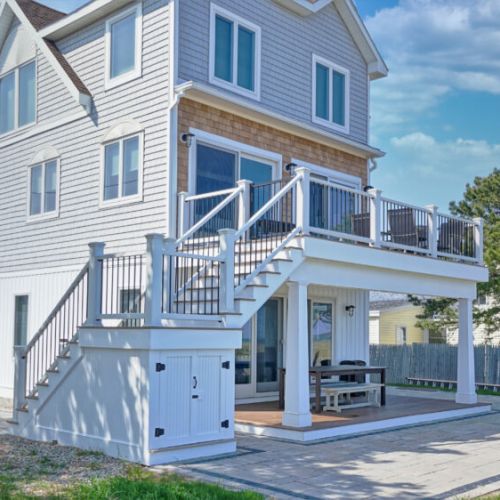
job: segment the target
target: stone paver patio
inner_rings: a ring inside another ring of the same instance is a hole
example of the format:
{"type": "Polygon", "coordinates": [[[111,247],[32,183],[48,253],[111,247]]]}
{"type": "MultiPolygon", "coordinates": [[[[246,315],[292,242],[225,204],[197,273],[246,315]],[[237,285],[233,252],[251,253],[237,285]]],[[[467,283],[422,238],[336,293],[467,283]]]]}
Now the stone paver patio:
{"type": "Polygon", "coordinates": [[[252,488],[276,498],[334,499],[389,498],[405,499],[424,498],[472,498],[500,490],[500,413],[498,409],[488,415],[379,433],[341,440],[311,444],[301,444],[256,437],[240,436],[238,440],[239,451],[237,456],[197,462],[167,468],[204,480],[213,481],[235,487],[252,488]]]}

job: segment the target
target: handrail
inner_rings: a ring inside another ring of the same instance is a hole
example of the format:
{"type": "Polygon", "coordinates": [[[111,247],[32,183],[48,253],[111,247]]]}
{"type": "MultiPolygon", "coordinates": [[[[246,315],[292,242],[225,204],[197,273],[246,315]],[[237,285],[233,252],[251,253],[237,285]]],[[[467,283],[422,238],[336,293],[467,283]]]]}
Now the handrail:
{"type": "Polygon", "coordinates": [[[40,338],[47,327],[54,318],[66,301],[77,287],[87,272],[90,264],[86,263],[75,279],[73,281],[66,292],[58,302],[49,315],[30,342],[25,346],[24,356],[26,356],[40,338]]]}
{"type": "Polygon", "coordinates": [[[200,229],[211,219],[224,208],[240,194],[244,190],[242,185],[235,190],[219,204],[215,207],[207,214],[194,225],[180,238],[176,241],[176,245],[179,246],[188,239],[200,229]]]}
{"type": "Polygon", "coordinates": [[[298,183],[302,179],[302,175],[297,175],[256,212],[234,235],[235,239],[239,238],[255,224],[272,206],[298,183]]]}
{"type": "Polygon", "coordinates": [[[331,181],[327,181],[320,179],[315,178],[311,178],[310,181],[311,184],[317,184],[341,190],[346,192],[364,196],[368,198],[374,198],[374,195],[368,192],[361,190],[344,186],[340,184],[331,181]]]}
{"type": "Polygon", "coordinates": [[[416,210],[417,210],[431,214],[432,212],[433,211],[428,208],[424,207],[422,207],[405,202],[388,198],[384,197],[381,197],[381,201],[384,201],[390,203],[404,206],[406,208],[410,208],[416,210]]]}
{"type": "Polygon", "coordinates": [[[222,196],[228,194],[228,195],[233,193],[239,188],[229,188],[223,190],[188,196],[185,199],[186,202],[191,201],[195,201],[209,198],[213,198],[218,196],[222,196]]]}
{"type": "Polygon", "coordinates": [[[476,226],[480,225],[473,219],[460,217],[448,214],[445,214],[441,212],[437,212],[437,216],[443,217],[465,223],[471,224],[475,226],[476,226]]]}

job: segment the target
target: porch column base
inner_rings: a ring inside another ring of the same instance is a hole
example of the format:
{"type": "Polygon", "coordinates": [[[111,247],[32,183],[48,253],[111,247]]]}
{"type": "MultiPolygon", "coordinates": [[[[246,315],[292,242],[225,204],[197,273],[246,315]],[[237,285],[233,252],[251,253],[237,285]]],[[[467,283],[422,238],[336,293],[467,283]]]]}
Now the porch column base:
{"type": "Polygon", "coordinates": [[[471,394],[467,393],[457,393],[455,398],[455,402],[459,404],[477,404],[478,400],[477,394],[475,393],[471,394]]]}
{"type": "Polygon", "coordinates": [[[282,423],[284,426],[301,428],[304,427],[310,427],[312,424],[312,417],[310,412],[304,413],[299,414],[285,411],[282,418],[282,423]]]}

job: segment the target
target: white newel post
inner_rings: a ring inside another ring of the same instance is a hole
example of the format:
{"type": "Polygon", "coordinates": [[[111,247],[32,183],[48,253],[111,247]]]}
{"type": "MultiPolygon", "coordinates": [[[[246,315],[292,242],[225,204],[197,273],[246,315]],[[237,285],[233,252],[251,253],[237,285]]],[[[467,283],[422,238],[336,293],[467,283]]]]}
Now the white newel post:
{"type": "Polygon", "coordinates": [[[102,259],[104,252],[105,244],[99,242],[89,243],[89,262],[88,285],[88,302],[87,309],[88,311],[86,325],[89,326],[100,326],[101,322],[99,317],[101,313],[102,287],[102,259]]]}
{"type": "Polygon", "coordinates": [[[381,217],[381,201],[382,191],[379,189],[371,189],[367,192],[371,195],[370,202],[370,240],[372,241],[371,245],[376,248],[381,248],[381,223],[380,225],[381,217]]]}
{"type": "Polygon", "coordinates": [[[219,300],[220,312],[234,312],[235,292],[234,288],[235,266],[234,252],[235,248],[235,235],[236,231],[233,229],[222,229],[218,231],[220,239],[220,250],[223,260],[220,264],[220,277],[219,300]]]}
{"type": "Polygon", "coordinates": [[[164,236],[160,234],[149,234],[145,236],[147,241],[146,260],[146,279],[145,302],[145,325],[150,327],[161,326],[162,308],[163,272],[163,258],[164,236]]]}
{"type": "Polygon", "coordinates": [[[309,234],[310,218],[310,169],[303,167],[299,167],[295,169],[295,174],[302,177],[301,181],[297,183],[296,188],[296,223],[298,227],[301,227],[304,235],[309,234]]]}
{"type": "Polygon", "coordinates": [[[308,324],[307,287],[306,283],[288,282],[288,302],[287,333],[285,348],[285,364],[286,368],[285,379],[285,406],[283,414],[283,425],[294,427],[306,427],[312,425],[312,418],[310,410],[309,367],[308,324]]]}
{"type": "Polygon", "coordinates": [[[180,239],[186,232],[189,228],[189,218],[188,203],[185,201],[189,194],[186,192],[180,192],[178,195],[178,223],[177,234],[180,239]]]}
{"type": "Polygon", "coordinates": [[[166,312],[170,313],[173,312],[174,289],[175,277],[175,255],[177,246],[176,239],[172,238],[165,238],[164,244],[165,265],[163,279],[163,303],[166,307],[166,312]]]}
{"type": "Polygon", "coordinates": [[[425,207],[428,211],[428,222],[429,244],[429,249],[431,257],[437,258],[438,250],[438,207],[435,205],[429,205],[425,207]]]}
{"type": "Polygon", "coordinates": [[[14,390],[13,415],[14,421],[16,418],[16,412],[22,405],[25,399],[26,377],[26,359],[24,355],[27,346],[14,346],[15,361],[14,390]]]}
{"type": "Polygon", "coordinates": [[[483,219],[479,217],[473,219],[475,225],[474,230],[474,239],[476,258],[479,264],[482,265],[484,264],[484,250],[483,246],[484,238],[483,219]]]}
{"type": "Polygon", "coordinates": [[[237,183],[238,187],[243,189],[242,190],[239,195],[238,200],[238,229],[241,229],[244,225],[249,219],[251,215],[251,210],[250,195],[252,182],[248,180],[238,180],[237,183]]]}
{"type": "Polygon", "coordinates": [[[457,382],[457,387],[456,402],[464,404],[473,404],[477,403],[475,380],[474,346],[473,343],[473,303],[471,299],[459,299],[459,328],[458,351],[457,382]]]}

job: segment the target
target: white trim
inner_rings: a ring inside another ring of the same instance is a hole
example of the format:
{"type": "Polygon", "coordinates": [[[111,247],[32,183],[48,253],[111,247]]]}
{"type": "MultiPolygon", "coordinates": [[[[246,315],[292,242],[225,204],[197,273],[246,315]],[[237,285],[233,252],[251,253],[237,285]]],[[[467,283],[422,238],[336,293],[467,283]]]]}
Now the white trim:
{"type": "Polygon", "coordinates": [[[295,158],[292,158],[292,162],[311,170],[311,173],[316,173],[319,175],[326,177],[332,182],[340,185],[343,187],[347,187],[359,191],[361,190],[362,180],[360,177],[354,175],[341,172],[332,168],[321,166],[295,158]]]}
{"type": "Polygon", "coordinates": [[[349,134],[350,128],[350,71],[347,69],[317,55],[313,53],[312,60],[312,121],[317,124],[324,126],[343,133],[349,134]],[[318,64],[328,68],[329,72],[328,97],[328,120],[316,116],[316,77],[318,64]],[[344,125],[340,125],[333,121],[333,94],[332,90],[333,80],[333,72],[343,74],[345,78],[344,99],[344,125]]]}
{"type": "Polygon", "coordinates": [[[257,104],[249,103],[245,100],[221,89],[198,82],[190,81],[176,87],[177,94],[194,101],[216,107],[221,110],[232,113],[247,119],[273,127],[286,132],[348,153],[363,158],[379,158],[385,156],[384,152],[368,145],[344,136],[329,131],[315,125],[298,121],[267,109],[257,104]]]}
{"type": "Polygon", "coordinates": [[[102,209],[136,203],[143,201],[143,180],[144,158],[144,132],[139,132],[110,141],[101,143],[101,157],[99,191],[99,208],[102,209]],[[122,196],[123,155],[123,142],[134,137],[138,137],[139,146],[138,159],[139,163],[138,168],[138,190],[137,194],[126,196],[122,196]],[[119,182],[118,186],[119,192],[118,197],[110,200],[104,200],[104,181],[105,159],[105,147],[109,145],[119,143],[119,182]]]}
{"type": "Polygon", "coordinates": [[[196,166],[197,162],[196,153],[198,141],[216,147],[232,152],[236,155],[237,181],[239,177],[240,167],[240,156],[248,157],[273,164],[273,180],[277,180],[281,179],[283,158],[281,154],[262,149],[221,136],[213,134],[194,128],[190,128],[189,132],[194,134],[193,142],[189,150],[188,167],[188,192],[194,196],[196,189],[196,166]]]}
{"type": "Polygon", "coordinates": [[[104,80],[105,86],[105,90],[109,90],[138,78],[142,77],[142,48],[143,44],[142,35],[143,27],[142,6],[142,2],[138,2],[130,8],[125,9],[112,17],[106,20],[105,29],[105,76],[104,80]],[[133,69],[116,77],[111,77],[111,49],[112,45],[111,34],[112,25],[128,17],[135,13],[135,65],[133,69]]]}
{"type": "Polygon", "coordinates": [[[211,2],[210,9],[210,30],[209,53],[209,82],[220,87],[253,99],[260,100],[261,78],[261,28],[254,24],[211,2]],[[232,60],[233,64],[232,82],[228,82],[215,76],[215,42],[216,36],[215,31],[217,14],[233,23],[233,38],[232,42],[233,54],[232,60]],[[237,81],[238,59],[238,27],[241,26],[255,33],[254,62],[254,91],[249,90],[238,85],[237,81]]]}
{"type": "Polygon", "coordinates": [[[48,158],[42,161],[30,164],[27,168],[28,175],[27,176],[28,180],[27,199],[27,222],[31,223],[58,218],[59,217],[60,195],[60,156],[55,156],[57,157],[48,158]],[[45,202],[45,176],[47,165],[52,162],[56,162],[56,182],[55,205],[55,210],[46,212],[44,208],[45,202]],[[41,212],[38,214],[31,214],[31,178],[32,170],[36,167],[42,167],[42,185],[41,212]]]}
{"type": "Polygon", "coordinates": [[[101,144],[109,143],[114,142],[126,137],[139,134],[144,131],[144,127],[137,121],[131,118],[126,118],[114,124],[109,127],[101,140],[101,144]]]}

